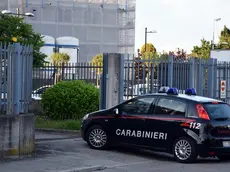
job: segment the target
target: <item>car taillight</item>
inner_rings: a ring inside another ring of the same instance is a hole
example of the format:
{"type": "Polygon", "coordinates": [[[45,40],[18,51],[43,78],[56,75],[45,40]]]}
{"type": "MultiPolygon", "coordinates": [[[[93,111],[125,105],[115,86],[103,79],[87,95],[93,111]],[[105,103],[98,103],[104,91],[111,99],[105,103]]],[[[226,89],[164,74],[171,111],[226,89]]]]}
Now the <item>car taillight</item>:
{"type": "Polygon", "coordinates": [[[196,107],[199,118],[207,120],[210,120],[209,116],[208,115],[208,114],[204,108],[201,104],[197,104],[196,107]]]}

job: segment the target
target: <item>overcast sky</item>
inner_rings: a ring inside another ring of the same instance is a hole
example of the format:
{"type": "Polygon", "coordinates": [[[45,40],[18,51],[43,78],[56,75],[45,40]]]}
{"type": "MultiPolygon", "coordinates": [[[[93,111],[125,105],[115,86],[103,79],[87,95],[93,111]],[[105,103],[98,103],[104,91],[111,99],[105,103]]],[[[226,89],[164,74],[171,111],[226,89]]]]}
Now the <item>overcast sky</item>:
{"type": "Polygon", "coordinates": [[[136,0],[136,38],[135,45],[136,49],[144,44],[144,28],[146,27],[150,30],[155,30],[158,32],[155,34],[148,34],[148,41],[154,44],[158,51],[166,50],[167,51],[173,50],[178,47],[190,51],[194,45],[200,44],[200,39],[204,38],[208,40],[212,39],[214,19],[221,17],[221,21],[216,24],[215,40],[217,40],[220,32],[224,25],[230,26],[230,0],[136,0]]]}

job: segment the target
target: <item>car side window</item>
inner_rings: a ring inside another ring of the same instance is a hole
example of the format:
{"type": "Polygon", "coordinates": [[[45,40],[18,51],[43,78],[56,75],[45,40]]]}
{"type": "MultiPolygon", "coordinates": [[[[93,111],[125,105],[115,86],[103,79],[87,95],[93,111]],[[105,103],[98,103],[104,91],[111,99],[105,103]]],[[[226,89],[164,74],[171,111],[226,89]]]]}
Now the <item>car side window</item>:
{"type": "Polygon", "coordinates": [[[185,116],[186,108],[186,103],[182,101],[177,100],[169,98],[160,98],[160,99],[156,106],[155,105],[155,110],[154,114],[159,115],[164,115],[185,116]]]}
{"type": "Polygon", "coordinates": [[[132,114],[146,114],[148,113],[153,101],[154,101],[155,97],[142,97],[144,98],[133,99],[130,101],[126,102],[121,105],[119,109],[123,115],[132,114]]]}

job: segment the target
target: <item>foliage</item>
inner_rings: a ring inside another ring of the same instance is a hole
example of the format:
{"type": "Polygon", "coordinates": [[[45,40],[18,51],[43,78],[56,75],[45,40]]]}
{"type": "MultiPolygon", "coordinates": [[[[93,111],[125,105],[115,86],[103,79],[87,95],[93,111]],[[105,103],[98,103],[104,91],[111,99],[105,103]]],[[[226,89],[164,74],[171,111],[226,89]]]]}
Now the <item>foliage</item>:
{"type": "Polygon", "coordinates": [[[135,72],[134,70],[135,74],[135,79],[143,79],[144,75],[146,76],[147,74],[147,67],[146,63],[143,63],[141,58],[140,57],[136,57],[134,60],[134,64],[135,72]]]}
{"type": "Polygon", "coordinates": [[[63,81],[59,82],[53,87],[48,89],[42,94],[42,98],[41,103],[43,108],[44,114],[48,117],[53,120],[57,120],[80,119],[85,115],[88,113],[98,110],[99,106],[99,89],[97,89],[94,85],[85,83],[84,81],[80,80],[76,80],[72,81],[63,81]]]}
{"type": "Polygon", "coordinates": [[[222,49],[230,49],[230,29],[225,26],[224,27],[220,34],[219,41],[219,47],[217,48],[222,49]]]}
{"type": "Polygon", "coordinates": [[[142,46],[140,51],[141,55],[145,55],[146,52],[151,52],[151,53],[155,54],[156,53],[156,49],[153,45],[152,43],[147,43],[146,46],[146,51],[145,50],[145,44],[142,46]]]}
{"type": "Polygon", "coordinates": [[[91,62],[91,64],[92,62],[94,66],[97,66],[97,70],[96,68],[97,71],[96,71],[98,75],[102,73],[103,58],[103,55],[101,54],[97,54],[99,55],[94,56],[91,62]]]}
{"type": "Polygon", "coordinates": [[[205,59],[209,59],[210,55],[211,45],[210,41],[207,41],[204,39],[201,40],[201,45],[199,46],[194,46],[192,51],[192,55],[193,57],[197,57],[205,59]]]}
{"type": "Polygon", "coordinates": [[[34,32],[34,31],[31,25],[24,22],[23,18],[17,17],[10,15],[0,15],[0,41],[5,41],[9,43],[13,43],[16,41],[20,43],[27,44],[32,44],[33,46],[33,58],[34,56],[33,62],[33,66],[36,67],[42,67],[45,61],[46,55],[40,52],[40,48],[42,47],[44,43],[42,40],[42,36],[38,33],[34,32]]]}
{"type": "Polygon", "coordinates": [[[51,62],[55,64],[66,63],[68,63],[70,59],[70,56],[66,53],[53,53],[51,56],[51,62]]]}
{"type": "Polygon", "coordinates": [[[56,129],[73,130],[80,130],[81,122],[80,120],[53,120],[47,119],[43,117],[36,117],[35,123],[35,127],[37,128],[44,129],[56,129]]]}
{"type": "MultiPolygon", "coordinates": [[[[51,59],[51,63],[53,63],[56,67],[57,71],[56,69],[54,81],[55,84],[60,81],[61,81],[61,77],[60,70],[64,63],[68,63],[70,59],[70,56],[66,53],[53,53],[51,56],[50,61],[51,59]]],[[[46,65],[45,63],[44,65],[46,65]]]]}
{"type": "Polygon", "coordinates": [[[177,60],[186,60],[187,58],[186,50],[185,52],[184,49],[177,48],[176,51],[172,51],[168,53],[170,54],[168,55],[173,56],[174,59],[177,60]]]}

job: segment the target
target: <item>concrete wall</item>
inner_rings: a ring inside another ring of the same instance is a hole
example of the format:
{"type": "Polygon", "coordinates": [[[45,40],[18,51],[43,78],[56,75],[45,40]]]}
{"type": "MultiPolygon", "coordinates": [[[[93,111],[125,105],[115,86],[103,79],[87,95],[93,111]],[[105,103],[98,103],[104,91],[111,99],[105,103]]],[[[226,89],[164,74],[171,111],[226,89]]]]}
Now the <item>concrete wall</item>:
{"type": "Polygon", "coordinates": [[[19,116],[11,115],[0,115],[0,158],[2,159],[8,157],[14,156],[18,157],[20,156],[29,155],[33,153],[35,149],[35,115],[33,114],[27,114],[23,115],[17,115],[19,116]]]}

